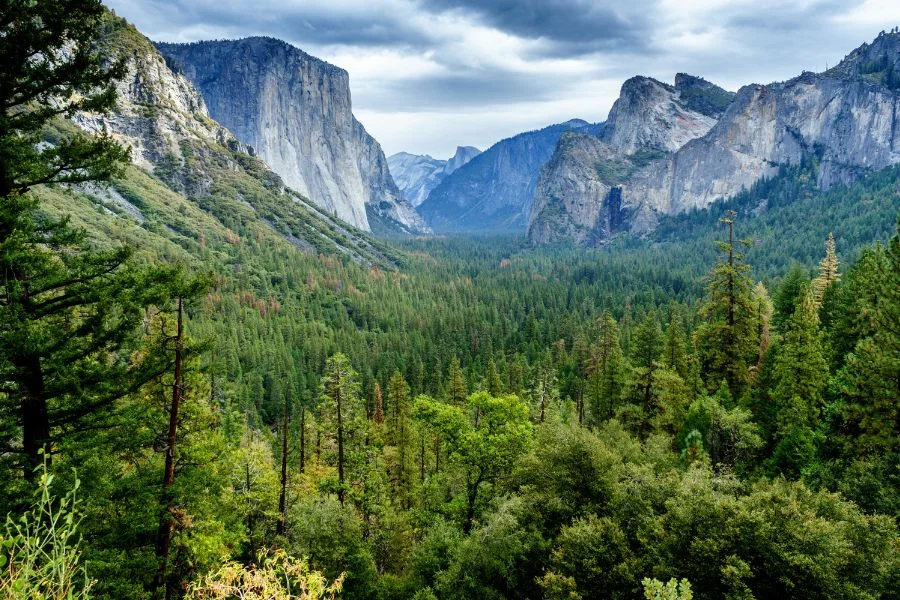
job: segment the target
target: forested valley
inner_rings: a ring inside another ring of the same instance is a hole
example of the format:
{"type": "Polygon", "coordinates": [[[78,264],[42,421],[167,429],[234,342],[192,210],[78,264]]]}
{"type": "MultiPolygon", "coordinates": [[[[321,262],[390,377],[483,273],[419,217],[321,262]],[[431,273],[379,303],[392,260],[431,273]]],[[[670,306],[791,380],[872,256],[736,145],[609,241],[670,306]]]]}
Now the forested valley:
{"type": "Polygon", "coordinates": [[[25,3],[44,27],[3,23],[0,102],[0,513],[0,596],[7,598],[341,598],[352,600],[665,598],[669,599],[900,598],[900,168],[894,167],[827,191],[815,189],[816,162],[791,168],[707,209],[666,218],[644,238],[623,234],[595,250],[563,245],[535,248],[513,235],[371,239],[375,258],[297,249],[222,203],[201,214],[188,201],[165,195],[157,180],[127,164],[127,152],[111,136],[74,133],[64,120],[81,111],[110,111],[120,67],[95,53],[100,3],[78,1],[69,13],[49,12],[56,2],[25,3]],[[85,189],[104,185],[144,208],[145,222],[126,221],[85,189]]]}

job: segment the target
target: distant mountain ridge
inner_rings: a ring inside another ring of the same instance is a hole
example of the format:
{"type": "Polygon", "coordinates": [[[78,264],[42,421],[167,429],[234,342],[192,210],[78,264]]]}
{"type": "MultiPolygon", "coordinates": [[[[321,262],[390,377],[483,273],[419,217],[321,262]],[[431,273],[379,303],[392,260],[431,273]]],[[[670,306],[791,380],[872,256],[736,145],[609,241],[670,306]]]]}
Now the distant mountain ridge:
{"type": "Polygon", "coordinates": [[[575,134],[560,142],[539,181],[529,222],[529,238],[534,245],[569,240],[583,244],[600,244],[618,231],[645,232],[655,227],[660,215],[675,214],[693,208],[704,208],[717,199],[731,197],[762,178],[773,176],[780,168],[814,160],[820,189],[856,181],[859,176],[900,162],[900,32],[891,31],[851,52],[840,64],[824,73],[804,73],[786,82],[742,87],[726,104],[722,91],[699,79],[679,74],[673,87],[641,77],[626,82],[601,138],[575,134]]]}
{"type": "Polygon", "coordinates": [[[591,124],[578,118],[538,130],[519,134],[496,143],[440,182],[417,209],[427,222],[437,232],[516,231],[525,231],[540,169],[550,158],[561,135],[567,131],[578,131],[597,136],[603,129],[603,124],[591,124]]]}
{"type": "Polygon", "coordinates": [[[408,202],[416,207],[426,200],[428,195],[443,179],[457,170],[481,153],[480,149],[470,146],[458,146],[454,156],[447,160],[435,159],[428,155],[418,155],[405,152],[396,153],[387,159],[390,172],[395,182],[408,202]]]}
{"type": "Polygon", "coordinates": [[[171,65],[177,67],[202,93],[212,117],[227,127],[243,142],[252,146],[261,158],[292,187],[330,213],[363,230],[370,230],[367,211],[407,232],[416,233],[427,231],[426,225],[400,192],[390,175],[383,151],[352,113],[348,75],[346,71],[310,55],[280,40],[262,37],[177,44],[158,43],[157,47],[171,65]]]}

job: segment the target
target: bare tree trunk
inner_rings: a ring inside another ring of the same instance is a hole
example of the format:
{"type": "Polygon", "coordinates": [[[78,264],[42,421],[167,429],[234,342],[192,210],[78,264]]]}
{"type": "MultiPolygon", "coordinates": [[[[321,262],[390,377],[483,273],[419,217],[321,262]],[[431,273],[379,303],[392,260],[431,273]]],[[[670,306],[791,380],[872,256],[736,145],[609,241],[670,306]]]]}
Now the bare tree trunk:
{"type": "Polygon", "coordinates": [[[158,570],[157,577],[157,594],[165,598],[169,598],[170,592],[167,580],[168,562],[174,522],[173,507],[173,499],[171,493],[171,487],[174,481],[174,469],[179,411],[183,393],[183,377],[182,368],[184,348],[183,335],[183,300],[179,297],[177,305],[177,322],[174,371],[174,376],[172,388],[172,399],[169,414],[169,423],[166,452],[163,485],[163,511],[160,524],[157,547],[158,570]]]}
{"type": "Polygon", "coordinates": [[[21,414],[23,430],[23,447],[26,457],[24,476],[27,482],[33,482],[35,478],[35,471],[46,459],[48,466],[50,461],[50,447],[49,443],[50,433],[48,410],[45,395],[45,384],[39,356],[29,355],[13,361],[15,365],[23,374],[22,384],[24,389],[21,400],[21,414]]]}
{"type": "Polygon", "coordinates": [[[304,473],[305,471],[305,407],[301,406],[300,440],[300,473],[304,473]]]}
{"type": "Polygon", "coordinates": [[[287,515],[287,476],[288,454],[289,414],[289,393],[285,392],[282,426],[281,487],[279,501],[279,513],[280,517],[276,529],[277,535],[284,535],[285,531],[287,515]]]}
{"type": "Polygon", "coordinates": [[[339,497],[340,502],[343,506],[345,497],[344,480],[344,457],[343,434],[343,425],[341,409],[341,397],[342,395],[340,385],[338,385],[336,391],[337,422],[338,454],[339,497]]]}

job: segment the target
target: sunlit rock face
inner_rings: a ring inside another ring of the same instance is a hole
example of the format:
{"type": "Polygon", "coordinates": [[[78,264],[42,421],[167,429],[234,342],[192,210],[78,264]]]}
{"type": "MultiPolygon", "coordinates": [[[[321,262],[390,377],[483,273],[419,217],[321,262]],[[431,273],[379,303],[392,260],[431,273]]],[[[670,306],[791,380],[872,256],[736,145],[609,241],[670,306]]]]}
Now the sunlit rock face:
{"type": "Polygon", "coordinates": [[[386,159],[380,146],[352,114],[349,77],[346,71],[309,55],[284,42],[269,38],[250,38],[242,40],[203,42],[189,44],[157,44],[167,61],[194,83],[201,92],[212,117],[227,127],[243,142],[248,144],[287,184],[343,220],[364,230],[371,230],[367,210],[411,232],[426,231],[426,227],[412,206],[405,201],[390,175],[386,159]]]}

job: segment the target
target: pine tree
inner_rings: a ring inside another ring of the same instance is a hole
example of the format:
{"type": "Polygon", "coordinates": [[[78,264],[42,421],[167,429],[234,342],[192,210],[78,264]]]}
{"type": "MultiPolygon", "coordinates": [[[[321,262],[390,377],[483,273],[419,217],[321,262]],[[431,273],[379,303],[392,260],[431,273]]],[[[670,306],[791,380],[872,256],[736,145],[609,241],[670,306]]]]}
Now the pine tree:
{"type": "Polygon", "coordinates": [[[449,403],[456,406],[460,406],[464,405],[468,394],[467,384],[458,358],[454,356],[451,361],[445,390],[447,395],[447,399],[449,403]]]}
{"type": "MultiPolygon", "coordinates": [[[[6,2],[1,9],[3,33],[0,37],[0,54],[4,63],[0,73],[0,198],[16,205],[15,209],[28,213],[33,206],[22,198],[32,188],[38,185],[63,182],[73,183],[106,179],[118,172],[129,153],[108,135],[95,136],[75,135],[56,144],[41,144],[45,126],[61,116],[71,116],[81,111],[105,113],[113,109],[116,97],[115,82],[125,74],[125,62],[119,61],[110,65],[95,49],[100,24],[106,9],[99,0],[43,0],[39,2],[6,2]]],[[[4,230],[2,238],[10,234],[12,230],[4,230]]]]}
{"type": "Polygon", "coordinates": [[[846,363],[837,376],[840,391],[846,402],[843,417],[852,427],[848,444],[857,456],[896,452],[900,447],[900,353],[900,219],[898,219],[897,232],[891,240],[887,252],[887,261],[884,267],[867,279],[873,288],[871,293],[876,300],[865,316],[870,321],[869,334],[858,340],[852,352],[847,355],[846,363]]]}
{"type": "Polygon", "coordinates": [[[374,397],[374,406],[372,416],[372,420],[377,424],[381,424],[384,422],[385,418],[383,407],[383,401],[380,383],[376,382],[374,385],[373,393],[374,397]]]}
{"type": "Polygon", "coordinates": [[[625,365],[619,335],[618,325],[610,312],[606,311],[601,318],[599,340],[595,347],[592,369],[590,376],[589,395],[591,406],[592,424],[597,425],[603,418],[611,418],[622,397],[622,393],[625,383],[625,365]]]}
{"type": "Polygon", "coordinates": [[[758,377],[763,368],[766,355],[772,339],[772,323],[774,311],[774,307],[773,302],[769,296],[768,291],[762,282],[758,282],[754,287],[753,294],[757,309],[756,310],[758,317],[758,330],[757,335],[759,342],[758,358],[755,366],[752,371],[753,378],[758,377]]]}
{"type": "Polygon", "coordinates": [[[716,243],[725,257],[714,267],[707,290],[707,299],[700,311],[706,322],[697,330],[698,344],[703,370],[709,392],[717,389],[721,381],[725,379],[731,395],[736,401],[744,395],[749,379],[749,366],[757,362],[759,346],[756,307],[752,292],[752,284],[747,274],[750,268],[744,261],[744,255],[736,250],[736,244],[749,245],[747,240],[737,242],[734,238],[734,211],[721,220],[728,227],[728,241],[716,243]]]}
{"type": "Polygon", "coordinates": [[[388,438],[390,445],[396,448],[394,460],[389,468],[392,482],[396,489],[401,506],[408,508],[410,504],[411,492],[414,473],[414,443],[415,439],[412,420],[412,405],[410,388],[399,371],[395,371],[388,384],[387,392],[389,405],[388,438]]]}
{"type": "MultiPolygon", "coordinates": [[[[203,278],[181,280],[174,289],[176,298],[172,309],[173,315],[158,313],[149,319],[153,338],[149,352],[169,358],[170,362],[164,360],[161,364],[171,364],[171,384],[168,389],[170,401],[166,407],[168,418],[164,450],[165,454],[162,483],[161,512],[157,537],[156,554],[158,564],[156,586],[157,594],[168,596],[173,585],[177,583],[170,580],[169,556],[177,519],[174,492],[176,465],[178,458],[185,412],[189,412],[190,408],[185,402],[192,387],[187,383],[188,361],[203,349],[199,346],[189,345],[186,334],[186,320],[185,309],[186,299],[196,298],[207,283],[203,278]]],[[[203,394],[201,399],[206,400],[209,395],[203,394]]]]}
{"type": "Polygon", "coordinates": [[[635,388],[634,393],[634,399],[638,401],[642,408],[641,433],[646,435],[654,407],[654,373],[660,366],[658,362],[662,348],[662,332],[656,316],[653,312],[648,312],[635,329],[632,339],[632,378],[635,388]]]}
{"type": "Polygon", "coordinates": [[[322,400],[326,404],[329,416],[333,416],[333,432],[337,443],[338,497],[341,503],[345,501],[347,485],[346,481],[347,459],[346,444],[347,440],[348,424],[358,418],[361,408],[360,404],[358,375],[352,367],[348,358],[343,353],[336,353],[327,360],[322,381],[322,400]]]}
{"type": "Polygon", "coordinates": [[[665,333],[662,361],[665,366],[679,374],[683,378],[687,375],[687,364],[684,333],[684,329],[680,313],[673,306],[669,314],[671,314],[669,323],[665,333]]]}
{"type": "Polygon", "coordinates": [[[164,302],[172,275],[168,269],[136,269],[129,260],[133,252],[127,247],[99,252],[91,248],[85,233],[70,226],[67,218],[56,219],[43,212],[30,191],[41,184],[104,181],[119,172],[129,153],[107,135],[74,134],[53,144],[43,143],[44,129],[56,119],[83,111],[106,113],[115,105],[115,81],[125,73],[122,63],[107,64],[94,50],[99,24],[105,10],[99,0],[43,0],[39,2],[6,2],[0,10],[0,54],[3,66],[0,70],[0,272],[4,273],[0,301],[0,389],[11,401],[2,405],[3,420],[16,423],[8,450],[25,459],[18,462],[29,481],[36,467],[53,454],[54,442],[65,432],[82,426],[83,422],[159,373],[166,365],[130,364],[128,347],[147,306],[164,302]]]}
{"type": "Polygon", "coordinates": [[[818,312],[813,292],[807,289],[801,296],[790,320],[774,366],[775,387],[771,395],[776,409],[776,447],[772,462],[773,466],[783,473],[798,475],[813,459],[815,431],[819,424],[824,401],[824,393],[828,378],[828,367],[822,347],[822,337],[819,330],[818,312]]]}
{"type": "Polygon", "coordinates": [[[826,244],[826,253],[819,266],[819,275],[813,280],[811,289],[817,305],[821,305],[826,292],[831,286],[840,280],[839,263],[836,253],[836,247],[833,234],[830,232],[826,244]]]}
{"type": "Polygon", "coordinates": [[[503,387],[497,368],[495,361],[491,358],[489,359],[486,378],[486,390],[493,396],[500,396],[503,392],[503,387]]]}
{"type": "Polygon", "coordinates": [[[784,332],[787,322],[793,314],[799,297],[803,291],[809,288],[810,280],[805,269],[800,263],[794,262],[788,269],[774,293],[773,300],[774,309],[773,324],[779,334],[784,332]]]}

